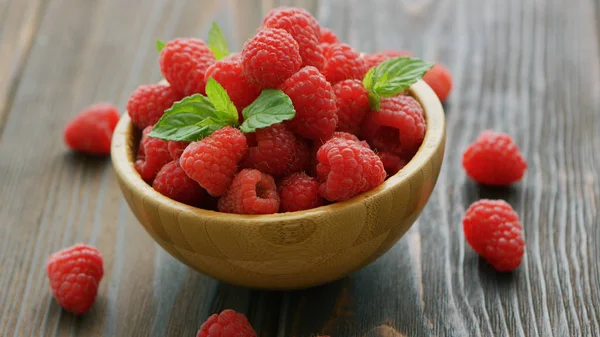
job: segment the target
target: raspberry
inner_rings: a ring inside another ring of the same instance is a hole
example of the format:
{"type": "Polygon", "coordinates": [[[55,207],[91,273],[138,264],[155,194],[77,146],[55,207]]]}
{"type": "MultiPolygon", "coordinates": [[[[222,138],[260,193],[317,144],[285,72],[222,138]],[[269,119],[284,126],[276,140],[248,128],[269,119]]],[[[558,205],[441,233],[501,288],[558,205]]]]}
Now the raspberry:
{"type": "Polygon", "coordinates": [[[171,156],[168,150],[168,142],[162,139],[147,137],[148,133],[150,133],[152,126],[144,128],[137,159],[134,164],[135,169],[137,170],[143,180],[151,184],[160,169],[167,163],[172,160],[171,156]]]}
{"type": "Polygon", "coordinates": [[[173,160],[178,160],[185,149],[189,144],[189,142],[181,141],[168,141],[168,146],[167,144],[168,150],[170,155],[173,160]]]}
{"type": "Polygon", "coordinates": [[[336,44],[331,44],[328,48],[324,48],[324,55],[326,60],[322,72],[330,83],[334,84],[337,82],[348,79],[357,79],[362,80],[366,71],[364,62],[359,53],[347,44],[338,43],[336,44]]]}
{"type": "Polygon", "coordinates": [[[215,79],[227,92],[230,98],[238,110],[240,117],[240,121],[242,120],[241,111],[253,102],[260,95],[260,89],[251,84],[250,83],[243,74],[241,60],[226,58],[227,59],[220,60],[208,68],[205,77],[206,82],[211,77],[215,79]]]}
{"type": "Polygon", "coordinates": [[[443,65],[438,63],[433,66],[429,71],[427,71],[423,77],[423,80],[431,87],[438,97],[441,102],[444,102],[449,94],[452,88],[452,79],[450,71],[443,65]]]}
{"type": "Polygon", "coordinates": [[[93,155],[106,155],[110,153],[111,140],[115,128],[120,118],[118,110],[114,105],[107,103],[98,103],[88,107],[83,110],[66,124],[63,135],[66,146],[73,150],[93,155]]]}
{"type": "Polygon", "coordinates": [[[277,88],[288,78],[298,71],[303,61],[300,56],[298,44],[289,33],[281,29],[263,29],[245,43],[242,52],[242,61],[243,73],[250,82],[261,89],[268,88],[277,88]]]}
{"type": "Polygon", "coordinates": [[[398,50],[390,50],[385,52],[369,54],[362,56],[365,63],[365,67],[367,71],[372,68],[377,66],[384,61],[390,58],[408,56],[408,57],[412,56],[412,53],[408,51],[398,50]]]}
{"type": "Polygon", "coordinates": [[[320,39],[320,43],[326,43],[333,44],[338,43],[341,41],[339,39],[333,31],[326,27],[321,26],[320,29],[320,33],[321,37],[320,39]]]}
{"type": "Polygon", "coordinates": [[[486,130],[481,133],[475,141],[466,150],[463,154],[462,164],[468,176],[472,179],[479,183],[487,185],[508,185],[521,180],[527,168],[527,164],[523,158],[517,146],[508,134],[486,130]]]}
{"type": "Polygon", "coordinates": [[[180,159],[180,164],[182,168],[188,176],[197,182],[212,196],[220,196],[225,193],[231,183],[234,176],[238,169],[238,164],[245,155],[247,151],[247,145],[246,138],[240,130],[227,126],[214,132],[209,136],[198,142],[192,142],[183,152],[180,159]]]}
{"type": "Polygon", "coordinates": [[[335,99],[331,85],[321,73],[315,68],[309,66],[302,69],[285,81],[281,89],[285,93],[290,97],[296,111],[295,117],[287,123],[291,130],[300,135],[306,138],[313,139],[328,139],[334,131],[337,123],[337,119],[335,99]]]}
{"type": "Polygon", "coordinates": [[[317,153],[318,164],[317,169],[318,178],[321,183],[320,188],[320,194],[326,199],[330,201],[340,201],[348,199],[363,192],[368,191],[378,186],[384,181],[386,174],[382,163],[378,156],[371,150],[357,142],[340,138],[333,138],[320,147],[317,153]]]}
{"type": "Polygon", "coordinates": [[[226,193],[219,199],[218,206],[219,211],[228,213],[247,214],[269,214],[278,212],[280,204],[280,200],[273,177],[254,169],[242,169],[235,177],[226,193]]]}
{"type": "Polygon", "coordinates": [[[258,129],[255,133],[255,138],[256,146],[250,147],[244,165],[246,167],[258,169],[262,172],[275,176],[281,176],[285,174],[296,155],[296,136],[282,124],[276,124],[262,129],[258,129]]]}
{"type": "Polygon", "coordinates": [[[515,269],[520,265],[524,252],[524,248],[525,244],[522,233],[522,227],[518,215],[509,204],[502,200],[496,200],[482,199],[470,205],[465,214],[462,221],[465,238],[473,249],[484,258],[498,271],[510,271],[515,269]]]}
{"type": "Polygon", "coordinates": [[[282,29],[288,32],[298,44],[299,48],[299,53],[302,59],[302,66],[313,66],[320,70],[324,64],[324,59],[322,50],[319,45],[320,39],[320,28],[316,19],[309,13],[303,9],[283,7],[274,9],[264,18],[262,27],[278,29],[282,29]]]}
{"type": "Polygon", "coordinates": [[[296,142],[296,151],[287,170],[288,173],[292,173],[304,171],[304,170],[308,170],[310,165],[311,155],[309,146],[305,140],[297,137],[296,142]]]}
{"type": "Polygon", "coordinates": [[[304,173],[295,173],[281,180],[278,188],[281,200],[280,208],[282,212],[292,212],[314,208],[324,204],[322,197],[319,194],[319,182],[314,178],[309,176],[304,173]]]}
{"type": "Polygon", "coordinates": [[[54,253],[48,258],[46,267],[51,289],[54,296],[61,307],[68,311],[77,315],[81,315],[89,310],[95,301],[99,284],[103,276],[103,260],[101,254],[96,248],[83,244],[78,244],[54,253]]]}
{"type": "Polygon", "coordinates": [[[202,40],[193,38],[177,38],[166,43],[160,54],[159,61],[161,71],[164,77],[175,90],[187,96],[197,93],[205,94],[205,73],[208,67],[215,62],[214,55],[202,40]]]}
{"type": "Polygon", "coordinates": [[[182,95],[176,92],[170,85],[160,84],[143,85],[138,87],[130,96],[126,106],[127,111],[133,124],[140,129],[144,129],[145,127],[154,125],[162,116],[166,110],[172,107],[173,103],[182,99],[182,95]]]}
{"type": "Polygon", "coordinates": [[[402,169],[408,162],[407,160],[396,154],[389,152],[379,152],[377,154],[381,160],[386,171],[388,176],[392,176],[402,169]]]}
{"type": "Polygon", "coordinates": [[[197,337],[256,337],[256,333],[248,321],[245,315],[236,312],[230,309],[226,309],[219,314],[213,314],[202,324],[200,329],[197,334],[197,337]]]}
{"type": "Polygon", "coordinates": [[[338,121],[336,128],[337,131],[347,132],[354,134],[358,134],[363,119],[369,108],[369,103],[368,92],[360,80],[351,79],[338,82],[338,83],[333,86],[333,91],[336,97],[336,101],[338,121]]]}
{"type": "Polygon", "coordinates": [[[363,125],[362,136],[373,146],[382,151],[414,153],[420,146],[423,140],[426,130],[426,126],[423,114],[423,110],[419,103],[412,97],[399,95],[401,96],[386,98],[382,98],[380,102],[380,110],[366,116],[363,125]],[[383,127],[378,129],[377,125],[383,127]]]}
{"type": "Polygon", "coordinates": [[[177,160],[173,160],[162,167],[155,177],[152,185],[155,190],[168,197],[179,202],[194,206],[198,206],[203,200],[206,194],[203,188],[196,182],[187,176],[179,164],[177,160]]]}

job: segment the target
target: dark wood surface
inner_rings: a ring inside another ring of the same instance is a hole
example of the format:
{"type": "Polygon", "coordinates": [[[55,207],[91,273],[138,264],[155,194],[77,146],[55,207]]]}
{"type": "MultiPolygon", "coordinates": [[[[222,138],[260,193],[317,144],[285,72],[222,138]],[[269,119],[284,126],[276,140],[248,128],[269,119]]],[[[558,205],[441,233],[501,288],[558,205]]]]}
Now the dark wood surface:
{"type": "Polygon", "coordinates": [[[246,1],[0,0],[0,336],[194,336],[203,319],[227,307],[246,313],[260,336],[305,337],[318,333],[339,337],[366,336],[600,336],[600,220],[600,3],[590,0],[518,0],[246,1]],[[389,253],[359,272],[338,282],[304,291],[284,292],[256,291],[223,284],[188,269],[159,248],[136,221],[121,196],[108,159],[93,159],[67,152],[62,141],[62,125],[81,108],[95,101],[111,101],[123,108],[130,92],[138,85],[160,79],[154,40],[183,36],[206,37],[211,20],[218,20],[236,50],[257,27],[263,10],[279,4],[305,6],[344,40],[364,52],[403,47],[426,59],[445,62],[453,72],[455,87],[446,105],[448,124],[447,153],[437,187],[419,221],[389,253]],[[459,219],[470,203],[482,197],[507,199],[522,217],[528,249],[522,266],[513,274],[498,274],[476,256],[464,240],[459,219]],[[105,274],[94,309],[78,320],[62,311],[50,295],[44,268],[46,257],[57,249],[81,241],[96,245],[105,257],[105,274]],[[528,160],[529,169],[523,182],[507,189],[484,189],[466,179],[460,165],[460,152],[486,127],[512,133],[528,160]]]}

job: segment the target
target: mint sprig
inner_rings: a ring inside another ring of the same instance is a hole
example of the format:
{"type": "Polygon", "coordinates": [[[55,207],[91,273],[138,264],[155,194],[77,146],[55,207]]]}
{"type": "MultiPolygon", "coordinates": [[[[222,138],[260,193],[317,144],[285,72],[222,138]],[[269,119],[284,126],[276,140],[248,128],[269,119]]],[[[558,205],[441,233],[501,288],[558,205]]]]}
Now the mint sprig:
{"type": "Polygon", "coordinates": [[[156,43],[156,48],[159,53],[160,53],[165,46],[166,44],[165,42],[161,40],[157,40],[156,43]]]}
{"type": "Polygon", "coordinates": [[[210,77],[207,82],[205,90],[208,97],[210,101],[213,105],[218,118],[222,121],[228,125],[232,125],[236,126],[238,123],[238,114],[237,109],[231,100],[227,92],[214,78],[210,77]]]}
{"type": "Polygon", "coordinates": [[[244,109],[243,112],[244,121],[240,127],[241,130],[246,133],[250,133],[262,128],[288,120],[292,119],[295,115],[295,110],[291,100],[287,95],[280,90],[270,89],[264,89],[256,100],[244,109]]]}
{"type": "Polygon", "coordinates": [[[369,70],[363,80],[363,84],[369,93],[369,100],[372,111],[379,111],[379,103],[382,97],[392,97],[397,95],[421,79],[427,71],[433,67],[433,63],[426,62],[418,58],[404,57],[389,58],[376,67],[369,70]]]}
{"type": "Polygon", "coordinates": [[[215,56],[216,60],[219,60],[229,55],[229,49],[225,38],[220,28],[217,23],[213,21],[211,28],[209,32],[208,41],[208,46],[215,56]]]}

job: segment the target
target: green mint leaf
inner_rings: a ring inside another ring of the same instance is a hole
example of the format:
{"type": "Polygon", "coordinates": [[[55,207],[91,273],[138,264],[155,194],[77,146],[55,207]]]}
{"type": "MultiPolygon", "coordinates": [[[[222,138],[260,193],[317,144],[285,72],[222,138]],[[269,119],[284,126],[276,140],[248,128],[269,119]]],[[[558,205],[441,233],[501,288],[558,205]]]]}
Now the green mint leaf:
{"type": "Polygon", "coordinates": [[[156,48],[159,53],[160,53],[165,46],[167,44],[164,41],[158,40],[156,42],[156,48]]]}
{"type": "Polygon", "coordinates": [[[228,125],[238,125],[238,114],[237,109],[231,100],[227,92],[214,78],[210,77],[206,85],[206,93],[215,108],[215,112],[218,118],[223,121],[228,125]]]}
{"type": "Polygon", "coordinates": [[[392,97],[397,95],[421,79],[426,72],[433,67],[433,63],[426,62],[418,58],[404,57],[390,58],[374,68],[370,69],[363,80],[363,84],[369,92],[369,97],[371,108],[376,111],[379,109],[379,101],[381,97],[392,97]]]}
{"type": "Polygon", "coordinates": [[[167,110],[153,128],[148,137],[159,138],[164,140],[185,141],[195,141],[200,139],[209,135],[214,131],[225,126],[216,113],[214,106],[208,98],[199,94],[195,94],[185,98],[179,102],[175,102],[171,108],[167,110]]]}
{"type": "Polygon", "coordinates": [[[295,110],[291,100],[287,95],[280,90],[270,89],[264,89],[256,100],[243,110],[244,121],[240,127],[241,130],[246,133],[250,133],[262,128],[288,120],[292,119],[295,115],[295,110]]]}
{"type": "Polygon", "coordinates": [[[209,32],[208,41],[208,47],[211,49],[217,61],[229,55],[229,50],[227,45],[226,40],[220,28],[216,22],[213,22],[211,28],[209,32]]]}

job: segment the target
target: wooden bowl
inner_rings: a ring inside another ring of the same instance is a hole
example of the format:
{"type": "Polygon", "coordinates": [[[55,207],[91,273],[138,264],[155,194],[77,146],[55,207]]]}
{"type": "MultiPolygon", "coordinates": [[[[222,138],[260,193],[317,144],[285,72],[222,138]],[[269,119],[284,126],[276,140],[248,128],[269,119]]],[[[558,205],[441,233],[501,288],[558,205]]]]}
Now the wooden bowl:
{"type": "Polygon", "coordinates": [[[421,80],[410,88],[411,93],[423,106],[428,127],[423,144],[408,165],[377,188],[346,201],[303,211],[269,215],[235,215],[195,208],[172,200],[155,191],[140,178],[133,165],[139,134],[133,127],[127,114],[122,117],[115,131],[112,142],[112,160],[121,190],[129,206],[139,221],[156,242],[172,255],[192,268],[221,281],[252,288],[273,289],[298,289],[324,284],[341,278],[369,264],[390,249],[412,225],[423,209],[434,188],[443,160],[445,141],[445,121],[442,105],[430,87],[421,80]]]}

